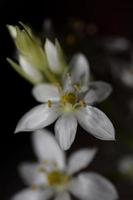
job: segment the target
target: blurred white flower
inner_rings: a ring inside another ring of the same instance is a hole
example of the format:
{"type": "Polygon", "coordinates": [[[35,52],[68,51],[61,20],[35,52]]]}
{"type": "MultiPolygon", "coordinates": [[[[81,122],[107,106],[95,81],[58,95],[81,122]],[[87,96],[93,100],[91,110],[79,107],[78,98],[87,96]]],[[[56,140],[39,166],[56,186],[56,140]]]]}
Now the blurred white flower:
{"type": "Polygon", "coordinates": [[[75,177],[75,173],[85,168],[90,164],[94,157],[97,149],[83,149],[78,151],[74,153],[70,156],[67,164],[66,165],[65,153],[61,150],[53,136],[48,131],[44,130],[39,130],[33,134],[33,140],[34,148],[36,155],[38,159],[38,163],[24,163],[20,166],[19,170],[21,175],[25,182],[29,187],[23,190],[12,197],[12,200],[46,200],[55,197],[55,200],[71,200],[70,193],[79,199],[84,200],[97,200],[101,199],[104,200],[117,200],[118,196],[117,192],[114,186],[105,178],[93,172],[85,173],[81,173],[75,177]]]}
{"type": "Polygon", "coordinates": [[[118,164],[118,169],[121,173],[122,174],[126,177],[124,178],[127,178],[133,181],[133,156],[129,155],[131,156],[126,156],[121,159],[118,164]]]}
{"type": "Polygon", "coordinates": [[[113,75],[114,78],[116,78],[117,82],[119,81],[124,85],[128,87],[129,87],[133,88],[133,58],[129,61],[128,59],[128,61],[121,58],[113,58],[115,59],[110,59],[111,71],[113,75]]]}
{"type": "Polygon", "coordinates": [[[65,150],[69,149],[75,138],[77,127],[78,122],[82,128],[89,132],[94,136],[99,139],[106,140],[115,140],[115,135],[114,128],[111,122],[103,112],[96,108],[90,105],[96,102],[100,102],[106,98],[111,93],[112,89],[110,85],[106,83],[101,81],[93,82],[88,83],[89,77],[89,67],[86,59],[83,55],[79,54],[74,59],[74,66],[71,71],[71,77],[68,75],[64,82],[64,89],[53,85],[47,84],[41,84],[34,87],[33,91],[33,95],[35,99],[43,104],[37,106],[23,116],[21,120],[19,121],[15,132],[26,131],[33,131],[47,126],[54,122],[59,117],[55,125],[55,131],[56,137],[61,147],[65,150]]]}
{"type": "MultiPolygon", "coordinates": [[[[114,78],[116,78],[117,83],[119,81],[123,84],[128,87],[133,87],[133,50],[130,42],[127,40],[123,38],[119,38],[119,40],[116,39],[116,52],[115,50],[115,46],[114,49],[112,47],[112,52],[117,53],[123,53],[121,54],[114,54],[114,57],[112,56],[108,58],[108,59],[110,66],[111,71],[114,78]],[[125,51],[123,50],[127,51],[125,53],[120,51],[125,51]]],[[[112,44],[113,46],[113,43],[112,44]]]]}
{"type": "Polygon", "coordinates": [[[106,50],[110,51],[115,53],[124,51],[128,50],[131,46],[131,44],[128,39],[127,39],[123,37],[106,37],[108,38],[104,38],[102,41],[102,42],[101,46],[102,44],[106,50]]]}

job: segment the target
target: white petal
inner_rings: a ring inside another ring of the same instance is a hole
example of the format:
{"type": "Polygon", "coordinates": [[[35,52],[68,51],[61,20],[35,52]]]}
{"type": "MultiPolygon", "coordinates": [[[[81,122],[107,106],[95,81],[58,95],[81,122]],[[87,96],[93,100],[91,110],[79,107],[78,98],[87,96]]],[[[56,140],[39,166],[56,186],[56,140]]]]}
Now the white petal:
{"type": "Polygon", "coordinates": [[[35,190],[29,189],[25,189],[21,191],[14,195],[11,199],[12,200],[45,200],[49,199],[52,195],[52,191],[48,190],[35,190]]]}
{"type": "Polygon", "coordinates": [[[71,115],[67,114],[69,115],[64,115],[60,117],[57,121],[55,125],[55,131],[56,137],[62,149],[65,150],[69,149],[73,142],[75,138],[77,127],[77,122],[76,118],[73,115],[69,114],[71,115]]]}
{"type": "Polygon", "coordinates": [[[35,99],[40,102],[44,102],[43,103],[48,101],[49,100],[53,102],[53,101],[55,102],[59,101],[60,96],[59,91],[57,87],[51,84],[39,84],[37,85],[33,88],[32,93],[35,99]]]}
{"type": "Polygon", "coordinates": [[[45,49],[48,62],[50,68],[53,72],[58,74],[59,73],[61,72],[62,68],[61,69],[58,53],[56,47],[50,40],[46,39],[45,45],[45,49]]]}
{"type": "Polygon", "coordinates": [[[20,165],[19,168],[19,172],[21,176],[26,184],[31,186],[32,185],[46,185],[47,183],[47,179],[44,174],[44,173],[39,172],[39,170],[41,167],[42,166],[36,163],[24,163],[20,165]]]}
{"type": "Polygon", "coordinates": [[[59,169],[64,169],[65,167],[65,157],[64,153],[60,148],[57,142],[53,136],[49,131],[45,130],[39,130],[33,133],[33,135],[32,139],[33,139],[34,150],[36,154],[40,161],[45,161],[56,163],[59,169]]]}
{"type": "Polygon", "coordinates": [[[42,74],[35,68],[32,66],[31,65],[24,57],[20,55],[19,57],[19,61],[20,65],[21,66],[23,70],[26,74],[27,75],[36,82],[38,82],[36,83],[42,82],[43,78],[42,74]]]}
{"type": "Polygon", "coordinates": [[[99,175],[95,173],[83,173],[78,176],[78,178],[74,178],[76,179],[72,181],[70,189],[72,193],[72,194],[81,199],[86,200],[114,200],[118,199],[118,194],[115,188],[111,182],[110,182],[105,178],[100,175],[99,175]]]}
{"type": "Polygon", "coordinates": [[[16,27],[15,27],[11,25],[7,25],[8,30],[13,39],[16,39],[17,35],[16,27]]]}
{"type": "Polygon", "coordinates": [[[96,108],[91,106],[86,106],[86,107],[79,110],[76,115],[79,123],[81,126],[83,128],[88,132],[90,133],[97,138],[103,140],[114,140],[115,138],[115,133],[114,128],[110,120],[109,119],[103,112],[96,108]]]}
{"type": "Polygon", "coordinates": [[[95,155],[97,150],[95,149],[83,149],[81,150],[80,150],[72,154],[69,159],[68,166],[68,173],[71,174],[75,173],[80,170],[86,167],[90,164],[93,159],[95,155]]]}
{"type": "Polygon", "coordinates": [[[71,64],[70,62],[71,68],[71,76],[74,84],[75,83],[81,83],[81,85],[86,86],[88,84],[90,73],[89,64],[86,58],[83,54],[76,54],[72,59],[71,64]]]}
{"type": "Polygon", "coordinates": [[[55,121],[59,115],[59,113],[57,111],[57,107],[56,107],[53,105],[49,108],[47,104],[42,104],[35,107],[28,112],[22,117],[18,123],[16,128],[15,133],[22,131],[32,131],[45,127],[49,125],[55,121]]]}
{"type": "Polygon", "coordinates": [[[56,196],[55,200],[71,200],[71,198],[68,192],[61,192],[63,193],[59,193],[57,197],[56,196]]]}
{"type": "Polygon", "coordinates": [[[97,82],[92,82],[88,85],[89,89],[86,95],[85,96],[84,100],[89,104],[92,104],[97,102],[101,102],[107,98],[111,93],[112,92],[112,88],[111,85],[105,82],[99,81],[95,81],[97,82]]]}

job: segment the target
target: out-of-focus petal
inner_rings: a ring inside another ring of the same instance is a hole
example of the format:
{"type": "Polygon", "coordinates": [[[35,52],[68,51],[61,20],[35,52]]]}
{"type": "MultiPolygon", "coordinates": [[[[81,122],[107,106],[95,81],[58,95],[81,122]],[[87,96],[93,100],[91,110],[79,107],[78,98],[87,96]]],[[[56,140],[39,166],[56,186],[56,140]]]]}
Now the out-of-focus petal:
{"type": "Polygon", "coordinates": [[[125,51],[129,49],[131,45],[129,41],[130,40],[125,39],[127,38],[121,37],[115,37],[110,38],[105,38],[103,42],[102,40],[102,45],[104,45],[104,47],[108,50],[116,53],[121,51],[125,51]]]}
{"type": "Polygon", "coordinates": [[[33,190],[29,188],[30,189],[25,189],[19,192],[12,197],[11,200],[46,200],[52,197],[52,193],[53,194],[51,190],[46,190],[48,189],[44,190],[39,190],[37,189],[33,190]]]}
{"type": "Polygon", "coordinates": [[[33,133],[33,135],[32,139],[33,139],[34,150],[37,156],[40,161],[46,161],[54,163],[56,163],[58,168],[61,170],[63,170],[65,167],[65,157],[64,153],[60,148],[57,142],[54,137],[49,131],[45,130],[39,130],[33,133]]]}
{"type": "Polygon", "coordinates": [[[114,200],[118,199],[118,194],[115,188],[111,182],[110,182],[105,178],[100,175],[99,175],[95,173],[85,173],[81,174],[71,182],[70,190],[74,196],[75,196],[80,199],[87,200],[114,200]]]}
{"type": "Polygon", "coordinates": [[[72,154],[69,159],[68,166],[68,173],[71,174],[75,173],[80,170],[86,167],[90,164],[93,159],[95,155],[97,150],[95,149],[82,149],[72,154]]]}
{"type": "Polygon", "coordinates": [[[128,86],[131,87],[133,87],[133,75],[132,68],[126,68],[122,70],[121,69],[120,75],[119,75],[122,82],[128,86]]]}
{"type": "Polygon", "coordinates": [[[55,200],[71,200],[71,198],[68,192],[61,192],[63,193],[59,193],[57,197],[56,196],[55,200]]]}
{"type": "Polygon", "coordinates": [[[59,101],[59,95],[60,97],[59,91],[57,87],[51,84],[39,84],[37,85],[33,88],[32,93],[36,100],[40,102],[44,102],[43,103],[48,101],[49,100],[53,102],[55,102],[59,101]]]}
{"type": "Polygon", "coordinates": [[[129,155],[131,156],[126,156],[121,159],[118,165],[118,168],[120,172],[124,175],[125,175],[131,179],[132,181],[133,179],[133,156],[129,155]]]}
{"type": "Polygon", "coordinates": [[[35,107],[28,112],[22,117],[18,123],[16,128],[15,133],[22,131],[33,131],[39,129],[40,129],[49,125],[55,121],[59,115],[58,110],[57,112],[57,107],[54,105],[51,106],[53,107],[50,107],[46,104],[42,104],[35,107]]]}
{"type": "Polygon", "coordinates": [[[88,91],[85,96],[84,100],[89,104],[92,104],[97,102],[101,102],[105,100],[111,93],[112,92],[112,88],[111,85],[105,82],[99,81],[95,81],[97,82],[92,82],[89,84],[88,85],[89,90],[88,91]]]}
{"type": "Polygon", "coordinates": [[[67,114],[69,115],[64,115],[60,117],[57,121],[55,125],[55,131],[56,137],[62,149],[66,150],[69,149],[73,142],[75,138],[77,127],[77,121],[75,117],[71,115],[67,114]]]}
{"type": "Polygon", "coordinates": [[[115,138],[115,133],[114,128],[110,120],[109,119],[103,112],[96,108],[91,106],[86,106],[85,108],[81,108],[76,114],[78,121],[82,128],[83,128],[88,132],[90,133],[97,138],[103,140],[114,140],[115,138]]]}
{"type": "Polygon", "coordinates": [[[19,167],[19,172],[22,178],[26,184],[30,186],[33,185],[46,185],[47,183],[47,177],[45,177],[44,173],[39,172],[39,170],[41,167],[42,166],[36,163],[22,163],[19,167]]]}

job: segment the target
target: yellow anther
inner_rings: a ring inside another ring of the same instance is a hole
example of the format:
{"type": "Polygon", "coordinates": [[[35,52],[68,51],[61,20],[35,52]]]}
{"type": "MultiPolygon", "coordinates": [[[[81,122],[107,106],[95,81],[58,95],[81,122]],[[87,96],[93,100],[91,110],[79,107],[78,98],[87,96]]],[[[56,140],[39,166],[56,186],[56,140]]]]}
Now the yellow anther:
{"type": "Polygon", "coordinates": [[[31,187],[32,190],[35,191],[39,188],[37,186],[33,184],[31,187]]]}
{"type": "Polygon", "coordinates": [[[82,99],[79,103],[81,107],[86,107],[86,104],[82,99]]]}
{"type": "Polygon", "coordinates": [[[51,108],[52,107],[52,103],[51,100],[48,100],[48,107],[51,108]]]}

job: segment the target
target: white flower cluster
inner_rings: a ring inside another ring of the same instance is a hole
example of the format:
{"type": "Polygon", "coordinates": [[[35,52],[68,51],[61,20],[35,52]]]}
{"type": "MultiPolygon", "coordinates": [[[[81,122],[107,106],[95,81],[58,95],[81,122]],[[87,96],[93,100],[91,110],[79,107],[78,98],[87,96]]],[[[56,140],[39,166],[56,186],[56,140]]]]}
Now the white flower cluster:
{"type": "Polygon", "coordinates": [[[83,149],[79,150],[71,155],[67,163],[66,162],[64,151],[62,151],[52,134],[46,130],[39,130],[34,132],[32,136],[34,147],[35,152],[38,159],[38,163],[24,163],[19,166],[19,171],[21,175],[24,180],[25,184],[29,186],[28,188],[23,190],[14,196],[11,200],[23,200],[21,199],[30,200],[44,200],[49,199],[55,195],[55,200],[70,200],[70,193],[76,197],[83,200],[88,200],[86,199],[95,200],[112,200],[117,199],[118,195],[113,185],[106,179],[100,175],[93,172],[88,172],[90,173],[85,172],[75,176],[78,171],[83,169],[89,165],[94,157],[96,153],[96,149],[83,149]]]}
{"type": "Polygon", "coordinates": [[[55,200],[69,200],[70,196],[69,192],[76,197],[83,200],[91,199],[92,200],[114,200],[118,198],[118,195],[113,185],[107,180],[101,176],[95,173],[82,173],[77,176],[74,175],[80,170],[88,166],[92,160],[96,152],[96,149],[82,149],[71,155],[67,164],[66,162],[64,150],[68,150],[74,141],[78,123],[85,130],[97,138],[103,140],[115,140],[115,132],[112,123],[104,113],[95,107],[93,105],[104,100],[110,95],[112,88],[109,84],[102,81],[91,81],[90,74],[89,64],[85,56],[82,53],[74,55],[69,65],[67,65],[59,42],[56,40],[55,45],[47,39],[43,48],[41,42],[33,33],[29,27],[21,23],[22,29],[17,26],[8,26],[9,31],[16,45],[19,65],[10,59],[8,60],[15,70],[27,80],[34,84],[32,93],[36,100],[41,103],[41,104],[33,108],[22,117],[18,123],[15,132],[30,131],[35,131],[32,136],[34,148],[36,154],[38,158],[39,163],[25,163],[20,166],[20,173],[26,184],[30,186],[29,188],[24,190],[13,196],[12,200],[42,200],[49,199],[55,196],[55,200]],[[53,123],[55,120],[55,135],[56,139],[46,130],[42,129],[53,123]]]}

